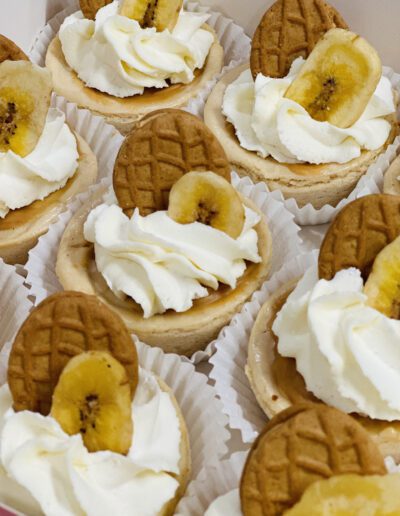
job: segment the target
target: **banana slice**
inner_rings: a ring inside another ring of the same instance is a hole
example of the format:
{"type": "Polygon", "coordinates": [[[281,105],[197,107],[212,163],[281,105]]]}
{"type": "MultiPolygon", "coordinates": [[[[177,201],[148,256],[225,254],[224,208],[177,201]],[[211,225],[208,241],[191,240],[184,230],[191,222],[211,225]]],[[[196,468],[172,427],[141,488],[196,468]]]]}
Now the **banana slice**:
{"type": "Polygon", "coordinates": [[[120,14],[127,17],[138,21],[143,28],[150,27],[155,27],[157,31],[161,32],[167,29],[172,31],[177,22],[181,8],[182,8],[183,0],[123,0],[120,7],[120,14]]]}
{"type": "Polygon", "coordinates": [[[107,352],[92,351],[80,354],[70,360],[61,375],[53,395],[51,414],[58,422],[64,431],[70,435],[81,433],[86,448],[91,452],[107,450],[122,454],[128,454],[132,441],[133,428],[131,410],[131,394],[129,382],[125,368],[107,352]]]}
{"type": "Polygon", "coordinates": [[[46,70],[35,65],[28,61],[4,61],[0,66],[0,152],[11,150],[23,157],[27,155],[33,151],[43,131],[50,103],[52,87],[51,74],[46,70]]]}
{"type": "Polygon", "coordinates": [[[363,515],[386,516],[400,514],[400,498],[398,494],[400,489],[400,474],[393,474],[382,476],[360,476],[352,474],[347,474],[320,481],[310,485],[303,495],[302,499],[291,509],[285,512],[285,516],[323,515],[336,516],[348,516],[363,515]]]}
{"type": "Polygon", "coordinates": [[[365,40],[352,32],[337,28],[329,30],[315,47],[300,71],[298,75],[286,92],[285,97],[294,101],[303,106],[314,120],[327,121],[340,128],[347,128],[353,125],[363,113],[380,80],[382,72],[382,65],[376,50],[365,40]]]}
{"type": "Polygon", "coordinates": [[[169,217],[181,224],[189,224],[197,221],[224,232],[233,238],[239,237],[243,229],[245,218],[245,212],[239,195],[230,183],[220,176],[212,172],[189,172],[183,176],[175,183],[170,192],[168,213],[169,217]]]}
{"type": "Polygon", "coordinates": [[[391,318],[400,320],[400,237],[387,246],[379,253],[375,259],[373,267],[364,288],[364,292],[367,296],[369,305],[391,318]]]}

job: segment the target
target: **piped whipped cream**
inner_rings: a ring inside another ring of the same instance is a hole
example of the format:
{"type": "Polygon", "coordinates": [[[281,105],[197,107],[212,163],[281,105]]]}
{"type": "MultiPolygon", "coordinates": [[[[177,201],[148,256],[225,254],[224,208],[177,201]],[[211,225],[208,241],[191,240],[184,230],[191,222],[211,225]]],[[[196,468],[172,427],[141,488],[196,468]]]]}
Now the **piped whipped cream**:
{"type": "Polygon", "coordinates": [[[48,112],[44,130],[34,150],[26,157],[19,156],[12,151],[0,152],[0,218],[4,218],[9,211],[27,206],[37,200],[42,200],[50,194],[64,187],[67,182],[74,174],[78,167],[79,154],[75,137],[65,122],[65,115],[58,109],[50,108],[48,112]]]}
{"type": "Polygon", "coordinates": [[[193,307],[193,300],[209,296],[208,288],[217,290],[220,282],[234,289],[238,280],[246,271],[246,260],[258,264],[261,260],[258,250],[258,236],[254,227],[260,222],[260,216],[245,206],[245,224],[241,235],[235,240],[223,232],[198,222],[190,224],[180,224],[172,220],[166,211],[159,211],[142,218],[137,209],[131,218],[127,217],[119,206],[112,203],[112,193],[104,203],[92,210],[84,226],[84,235],[86,240],[94,244],[96,266],[115,295],[122,298],[128,296],[142,307],[145,319],[171,309],[181,313],[193,307]]]}
{"type": "Polygon", "coordinates": [[[193,81],[195,70],[203,67],[214,40],[213,34],[202,27],[211,15],[181,11],[178,21],[172,32],[168,30],[157,32],[155,28],[141,28],[138,22],[118,14],[119,10],[119,1],[115,0],[98,11],[95,21],[85,19],[81,10],[66,18],[60,29],[59,36],[66,61],[84,83],[88,86],[117,97],[128,97],[144,93],[144,88],[165,88],[170,84],[178,83],[187,84],[193,81]]]}
{"type": "Polygon", "coordinates": [[[363,292],[363,281],[359,270],[352,268],[340,271],[331,281],[318,280],[317,265],[308,270],[298,284],[277,316],[272,328],[278,339],[278,351],[282,356],[294,358],[298,372],[303,376],[308,390],[321,400],[328,404],[348,413],[356,413],[376,419],[391,421],[400,419],[400,399],[398,395],[400,387],[400,321],[391,319],[367,305],[367,298],[363,292]]]}
{"type": "Polygon", "coordinates": [[[222,496],[218,497],[209,507],[207,511],[204,514],[204,516],[242,516],[241,504],[240,503],[239,489],[235,489],[222,496]]]}
{"type": "Polygon", "coordinates": [[[23,505],[28,514],[38,514],[39,508],[47,516],[108,516],[113,513],[122,516],[153,516],[159,513],[162,507],[175,496],[178,481],[168,473],[179,474],[181,431],[179,418],[170,396],[161,390],[156,378],[152,373],[140,369],[139,382],[132,405],[132,417],[134,428],[132,445],[127,457],[109,451],[89,453],[83,443],[80,435],[68,436],[52,417],[26,411],[15,413],[12,408],[12,397],[7,384],[0,388],[0,485],[7,485],[7,491],[0,490],[3,502],[7,503],[13,496],[17,498],[19,506],[23,505]]]}
{"type": "Polygon", "coordinates": [[[302,106],[284,96],[288,88],[296,77],[304,62],[302,57],[295,60],[287,77],[282,79],[275,79],[259,74],[254,82],[251,72],[247,69],[231,84],[227,87],[224,97],[222,110],[227,119],[234,127],[241,146],[245,149],[256,152],[263,158],[270,156],[281,163],[298,163],[305,162],[313,164],[334,163],[346,163],[360,156],[363,150],[375,151],[385,144],[391,131],[391,123],[385,117],[396,112],[391,82],[387,77],[382,77],[362,116],[352,127],[345,129],[339,128],[327,122],[315,121],[302,106]]]}

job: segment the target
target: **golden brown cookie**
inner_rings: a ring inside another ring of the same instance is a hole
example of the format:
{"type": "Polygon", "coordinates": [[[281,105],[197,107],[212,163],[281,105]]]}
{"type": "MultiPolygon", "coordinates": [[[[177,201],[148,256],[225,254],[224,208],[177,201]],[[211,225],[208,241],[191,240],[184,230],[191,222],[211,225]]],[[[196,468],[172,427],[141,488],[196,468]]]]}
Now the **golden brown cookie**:
{"type": "Polygon", "coordinates": [[[29,60],[25,53],[12,41],[6,37],[0,34],[0,63],[7,60],[17,61],[20,60],[29,60]]]}
{"type": "Polygon", "coordinates": [[[382,194],[376,194],[363,197],[354,201],[343,208],[336,217],[330,227],[321,246],[319,256],[319,278],[328,280],[332,279],[338,271],[352,267],[358,268],[366,280],[376,257],[380,251],[400,235],[400,196],[394,196],[382,194]]]}
{"type": "Polygon", "coordinates": [[[298,501],[307,487],[316,481],[337,475],[353,473],[360,475],[384,475],[386,471],[383,457],[365,429],[351,417],[336,409],[320,404],[310,404],[294,405],[279,414],[270,421],[253,445],[246,462],[241,481],[240,489],[241,505],[244,516],[264,515],[273,516],[281,515],[298,501]]]}
{"type": "Polygon", "coordinates": [[[89,19],[94,20],[99,9],[100,9],[114,0],[79,0],[81,10],[86,18],[89,19]]]}
{"type": "Polygon", "coordinates": [[[17,411],[28,410],[47,415],[50,411],[53,392],[62,371],[71,358],[83,352],[92,350],[107,351],[123,365],[127,372],[133,396],[138,382],[138,356],[128,331],[119,316],[108,308],[95,297],[76,292],[67,291],[53,295],[45,300],[33,310],[18,332],[11,351],[8,366],[8,382],[14,401],[13,407],[17,411]]]}
{"type": "Polygon", "coordinates": [[[280,78],[287,75],[294,60],[300,56],[307,58],[322,35],[329,30],[335,27],[347,29],[347,25],[338,12],[323,0],[278,0],[266,12],[257,28],[253,38],[250,62],[251,71],[254,78],[260,73],[268,77],[280,78]]]}
{"type": "Polygon", "coordinates": [[[173,109],[151,113],[145,121],[127,136],[120,150],[114,167],[113,184],[115,193],[119,203],[127,215],[131,216],[137,206],[140,210],[141,215],[146,215],[155,211],[167,209],[170,190],[177,180],[189,171],[213,171],[230,181],[230,165],[225,153],[215,136],[200,119],[184,111],[173,109]]]}

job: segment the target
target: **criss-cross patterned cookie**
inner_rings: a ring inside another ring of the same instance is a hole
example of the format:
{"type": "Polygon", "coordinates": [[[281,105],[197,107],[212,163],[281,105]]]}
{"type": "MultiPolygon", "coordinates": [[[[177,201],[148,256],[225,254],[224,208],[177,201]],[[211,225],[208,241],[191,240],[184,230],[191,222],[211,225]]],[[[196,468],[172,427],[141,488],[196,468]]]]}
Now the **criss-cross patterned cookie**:
{"type": "Polygon", "coordinates": [[[338,410],[322,404],[307,403],[293,406],[274,417],[267,425],[264,431],[255,442],[250,452],[243,472],[240,489],[241,505],[244,516],[262,515],[280,516],[300,499],[307,487],[316,481],[342,474],[351,473],[362,475],[382,475],[386,473],[386,468],[381,454],[366,430],[352,417],[338,410]]]}
{"type": "Polygon", "coordinates": [[[120,317],[108,308],[95,297],[77,292],[67,291],[53,295],[45,300],[33,310],[18,332],[11,351],[8,368],[8,382],[13,398],[13,406],[16,411],[29,410],[47,415],[50,411],[53,392],[62,371],[71,358],[83,352],[94,350],[108,352],[124,366],[127,372],[132,392],[136,389],[138,378],[138,359],[136,350],[129,333],[120,317]]]}
{"type": "Polygon", "coordinates": [[[319,256],[319,278],[328,280],[332,279],[338,271],[352,267],[359,268],[365,280],[368,276],[374,261],[380,251],[400,235],[400,196],[381,194],[375,194],[363,197],[354,201],[343,208],[336,217],[330,227],[321,246],[319,256]]]}
{"type": "Polygon", "coordinates": [[[135,130],[127,136],[120,150],[115,165],[113,179],[114,190],[119,203],[127,215],[131,216],[135,208],[139,208],[141,215],[146,215],[158,210],[164,210],[168,208],[169,192],[178,179],[188,172],[193,171],[212,171],[230,181],[230,165],[223,149],[214,135],[199,118],[186,112],[174,109],[172,110],[163,110],[150,114],[146,120],[135,130]]]}
{"type": "Polygon", "coordinates": [[[347,24],[336,10],[323,0],[278,0],[267,10],[254,34],[250,62],[252,74],[255,79],[260,72],[266,76],[277,78],[286,76],[293,61],[300,56],[307,58],[323,34],[335,27],[347,29],[347,24]]]}

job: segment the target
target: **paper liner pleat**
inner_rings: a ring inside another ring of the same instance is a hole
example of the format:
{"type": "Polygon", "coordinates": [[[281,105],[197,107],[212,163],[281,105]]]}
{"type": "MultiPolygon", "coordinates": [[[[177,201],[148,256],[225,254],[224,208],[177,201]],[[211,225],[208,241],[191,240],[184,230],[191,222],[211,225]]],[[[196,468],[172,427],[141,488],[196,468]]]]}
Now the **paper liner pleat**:
{"type": "MultiPolygon", "coordinates": [[[[135,339],[136,346],[141,367],[159,376],[171,388],[181,410],[186,423],[189,435],[192,465],[191,478],[195,479],[201,470],[224,456],[227,452],[227,442],[230,438],[230,434],[227,428],[227,419],[221,409],[221,402],[217,399],[215,389],[207,383],[207,378],[204,374],[197,372],[192,364],[182,362],[178,355],[166,354],[159,348],[152,348],[135,339]]],[[[7,380],[5,373],[12,344],[7,342],[0,353],[0,386],[7,380]]],[[[22,316],[19,321],[20,325],[26,318],[22,316]]]]}
{"type": "Polygon", "coordinates": [[[233,490],[239,487],[242,472],[247,456],[247,452],[237,452],[232,455],[229,460],[225,460],[203,469],[195,480],[190,483],[185,496],[181,501],[176,510],[175,516],[203,516],[206,511],[213,501],[233,490]]]}
{"type": "Polygon", "coordinates": [[[15,267],[5,264],[0,258],[0,350],[7,341],[12,340],[19,329],[20,321],[25,319],[29,313],[33,305],[32,301],[30,297],[30,292],[24,284],[24,278],[18,274],[15,267]]]}
{"type": "Polygon", "coordinates": [[[240,430],[242,438],[245,443],[251,443],[263,429],[267,421],[267,417],[259,406],[246,376],[245,371],[249,338],[257,316],[262,306],[277,289],[289,282],[301,277],[307,269],[317,261],[318,251],[313,252],[297,256],[286,263],[283,268],[264,284],[263,288],[253,296],[252,300],[245,305],[240,313],[234,317],[230,324],[219,337],[215,344],[216,351],[210,361],[213,367],[210,373],[210,377],[215,383],[215,388],[223,404],[223,411],[228,416],[230,428],[240,430]]]}

